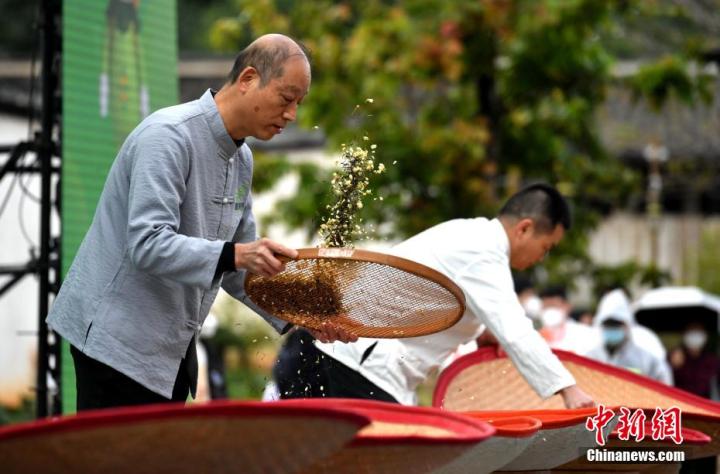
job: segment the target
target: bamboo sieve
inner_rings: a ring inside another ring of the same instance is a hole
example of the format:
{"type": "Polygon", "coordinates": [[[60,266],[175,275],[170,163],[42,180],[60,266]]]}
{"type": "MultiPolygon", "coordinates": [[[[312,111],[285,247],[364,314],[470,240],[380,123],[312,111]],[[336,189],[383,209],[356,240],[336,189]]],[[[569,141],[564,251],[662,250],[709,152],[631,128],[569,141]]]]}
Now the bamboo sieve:
{"type": "Polygon", "coordinates": [[[441,331],[455,324],[464,315],[465,301],[463,291],[443,274],[416,262],[387,254],[357,249],[335,248],[298,248],[298,258],[286,261],[286,270],[270,278],[249,274],[245,282],[245,291],[254,304],[270,314],[294,324],[316,330],[326,323],[331,323],[361,337],[386,338],[398,338],[422,336],[441,331]]]}

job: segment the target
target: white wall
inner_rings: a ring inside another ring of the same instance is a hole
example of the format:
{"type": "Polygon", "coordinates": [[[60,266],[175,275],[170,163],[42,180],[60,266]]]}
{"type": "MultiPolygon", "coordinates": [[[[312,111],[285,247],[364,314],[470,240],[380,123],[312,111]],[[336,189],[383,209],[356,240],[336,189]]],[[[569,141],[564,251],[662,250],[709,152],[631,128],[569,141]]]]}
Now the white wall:
{"type": "MultiPolygon", "coordinates": [[[[696,276],[692,270],[696,268],[695,259],[702,258],[702,250],[700,246],[700,238],[704,229],[720,231],[720,217],[705,217],[698,215],[667,215],[660,218],[658,225],[658,247],[657,264],[661,269],[669,272],[676,283],[693,283],[696,276]]],[[[651,228],[649,221],[643,216],[624,213],[615,213],[605,220],[591,236],[589,251],[592,258],[599,263],[610,265],[636,259],[639,263],[650,264],[652,259],[649,242],[650,242],[651,228]]]]}
{"type": "MultiPolygon", "coordinates": [[[[20,403],[22,396],[32,395],[36,367],[37,329],[38,309],[37,304],[39,287],[37,278],[33,275],[26,275],[0,298],[0,404],[11,406],[20,403]]],[[[0,207],[9,194],[9,200],[0,219],[0,266],[25,264],[29,261],[31,245],[37,247],[39,240],[39,205],[29,198],[24,197],[18,182],[12,185],[16,175],[9,172],[0,182],[0,207]],[[27,241],[21,230],[22,222],[31,241],[27,241]]],[[[28,133],[27,121],[16,117],[0,114],[0,144],[11,145],[27,139],[28,133]]],[[[25,175],[21,177],[29,191],[35,196],[39,196],[39,178],[31,175],[25,175]]],[[[9,280],[8,276],[0,276],[0,286],[9,280]]],[[[6,162],[7,154],[0,159],[0,165],[6,162]]],[[[35,157],[31,154],[26,157],[28,162],[35,157]]]]}

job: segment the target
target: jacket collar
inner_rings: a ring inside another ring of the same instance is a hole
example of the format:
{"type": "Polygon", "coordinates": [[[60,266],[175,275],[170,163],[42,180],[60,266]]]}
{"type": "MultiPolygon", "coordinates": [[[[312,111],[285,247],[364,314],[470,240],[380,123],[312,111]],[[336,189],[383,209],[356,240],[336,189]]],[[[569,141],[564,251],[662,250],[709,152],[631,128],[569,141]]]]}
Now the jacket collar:
{"type": "Polygon", "coordinates": [[[206,121],[213,136],[220,149],[219,155],[224,159],[230,158],[236,153],[238,148],[244,144],[244,140],[234,141],[227,131],[214,99],[215,90],[209,89],[198,99],[206,121]]]}

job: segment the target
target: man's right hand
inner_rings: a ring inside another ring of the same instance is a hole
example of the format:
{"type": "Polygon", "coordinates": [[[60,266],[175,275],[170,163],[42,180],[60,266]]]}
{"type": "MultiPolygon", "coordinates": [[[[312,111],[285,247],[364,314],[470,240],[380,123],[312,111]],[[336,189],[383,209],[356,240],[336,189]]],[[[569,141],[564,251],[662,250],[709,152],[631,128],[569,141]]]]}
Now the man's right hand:
{"type": "Polygon", "coordinates": [[[591,397],[576,385],[572,385],[559,391],[563,399],[566,408],[570,409],[594,407],[595,403],[591,397]]]}
{"type": "Polygon", "coordinates": [[[284,270],[286,266],[277,256],[284,256],[292,259],[296,258],[298,254],[296,250],[288,248],[267,238],[263,238],[256,241],[244,244],[240,243],[234,243],[235,253],[235,265],[236,269],[245,269],[251,272],[264,277],[270,277],[284,270]]]}

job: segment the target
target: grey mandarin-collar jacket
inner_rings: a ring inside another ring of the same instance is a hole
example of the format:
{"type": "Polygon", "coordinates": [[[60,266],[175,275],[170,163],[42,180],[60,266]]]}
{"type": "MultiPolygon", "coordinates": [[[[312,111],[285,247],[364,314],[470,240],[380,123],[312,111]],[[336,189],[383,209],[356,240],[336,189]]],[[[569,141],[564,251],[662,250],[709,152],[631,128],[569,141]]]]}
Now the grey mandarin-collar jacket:
{"type": "MultiPolygon", "coordinates": [[[[113,163],[92,222],[47,318],[49,326],[87,355],[114,368],[156,392],[170,398],[181,361],[194,334],[200,329],[220,286],[235,297],[247,303],[243,289],[244,271],[239,271],[214,278],[222,248],[225,241],[246,242],[256,240],[256,229],[251,207],[252,155],[247,145],[238,146],[227,133],[210,90],[198,100],[160,110],[147,118],[130,134],[113,163]]],[[[285,322],[260,313],[277,331],[286,326],[285,322]]],[[[194,395],[196,376],[191,388],[194,395]]]]}

